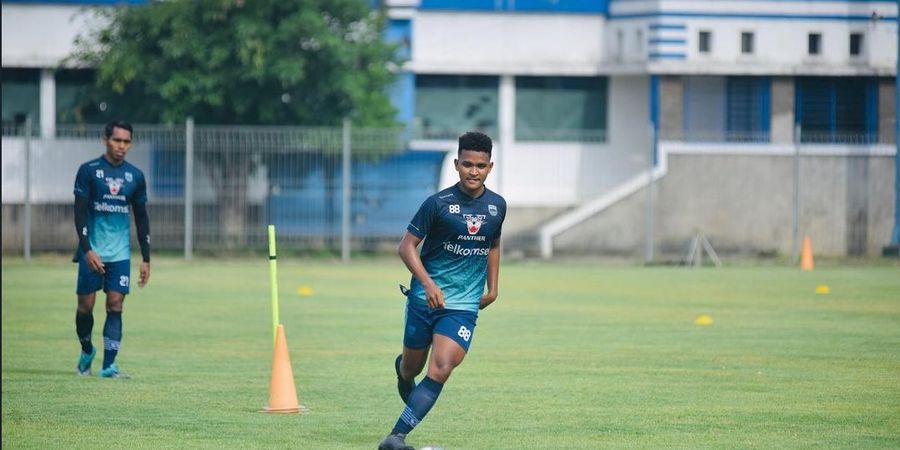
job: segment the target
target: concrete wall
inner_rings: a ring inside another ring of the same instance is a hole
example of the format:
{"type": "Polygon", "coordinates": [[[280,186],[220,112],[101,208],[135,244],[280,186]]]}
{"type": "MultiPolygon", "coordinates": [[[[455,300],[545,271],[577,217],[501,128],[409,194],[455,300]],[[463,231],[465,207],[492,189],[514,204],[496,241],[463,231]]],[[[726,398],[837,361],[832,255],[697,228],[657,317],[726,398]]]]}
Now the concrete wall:
{"type": "Polygon", "coordinates": [[[600,15],[554,14],[502,14],[449,11],[418,11],[413,21],[412,60],[407,67],[418,73],[552,75],[593,75],[599,73],[603,46],[605,17],[600,15]]]}
{"type": "Polygon", "coordinates": [[[75,49],[74,41],[77,36],[105,25],[106,21],[95,14],[90,9],[80,5],[38,4],[18,4],[2,3],[2,67],[17,67],[40,68],[55,67],[75,49]]]}
{"type": "Polygon", "coordinates": [[[893,74],[896,68],[897,46],[897,4],[889,2],[837,1],[704,1],[659,0],[655,1],[620,1],[611,3],[606,35],[606,61],[640,70],[635,61],[650,62],[649,68],[656,73],[705,74],[764,74],[787,75],[809,74],[828,75],[845,74],[893,74]],[[864,34],[862,53],[854,56],[849,54],[849,36],[852,32],[864,34]],[[810,33],[821,34],[821,52],[817,55],[809,55],[807,38],[810,33]],[[741,52],[741,36],[743,32],[754,33],[754,50],[750,55],[741,52]],[[711,47],[708,53],[698,52],[699,31],[711,32],[711,47]],[[633,42],[638,35],[647,39],[646,44],[633,42]],[[620,52],[618,38],[621,34],[624,43],[620,52]],[[649,28],[662,23],[670,26],[662,28],[649,28]]]}
{"type": "MultiPolygon", "coordinates": [[[[683,256],[694,233],[703,233],[722,257],[790,256],[793,248],[792,218],[793,214],[793,157],[778,155],[704,155],[678,154],[668,157],[668,174],[658,182],[655,206],[655,248],[660,259],[673,259],[683,256]]],[[[894,185],[894,156],[807,156],[801,158],[800,236],[810,235],[816,255],[877,255],[889,241],[893,225],[894,185]]],[[[642,190],[554,239],[554,255],[621,255],[638,258],[643,254],[646,236],[647,190],[642,190]]]]}

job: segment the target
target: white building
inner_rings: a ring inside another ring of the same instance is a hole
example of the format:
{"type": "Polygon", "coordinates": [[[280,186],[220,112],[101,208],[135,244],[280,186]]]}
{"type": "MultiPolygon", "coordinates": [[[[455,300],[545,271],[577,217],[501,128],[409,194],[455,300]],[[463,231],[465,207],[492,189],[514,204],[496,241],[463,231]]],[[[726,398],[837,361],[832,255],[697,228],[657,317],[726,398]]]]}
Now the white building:
{"type": "MultiPolygon", "coordinates": [[[[388,38],[408,43],[408,59],[393,96],[401,117],[417,135],[411,146],[416,150],[455,151],[455,136],[468,129],[481,129],[495,138],[495,170],[488,184],[507,198],[512,211],[505,234],[526,251],[635,254],[647,247],[675,251],[678,244],[700,230],[723,247],[745,252],[788,253],[796,238],[791,233],[791,208],[799,209],[793,234],[822,233],[827,253],[873,253],[889,239],[895,197],[893,168],[896,134],[897,1],[782,0],[386,0],[390,20],[388,38]],[[800,207],[790,179],[796,140],[808,162],[796,172],[808,182],[800,207]],[[864,168],[834,169],[851,155],[867,157],[864,168]],[[821,205],[834,199],[829,190],[844,193],[834,209],[821,205]],[[699,190],[709,201],[690,202],[699,190]],[[641,194],[653,182],[652,195],[641,194]],[[773,212],[759,211],[775,204],[773,212]]],[[[31,113],[42,136],[53,136],[56,125],[85,119],[73,116],[70,106],[76,93],[92,80],[90,71],[57,69],[77,34],[94,25],[81,10],[85,4],[110,4],[122,2],[2,2],[3,122],[9,124],[31,113]]],[[[453,175],[447,157],[443,185],[451,183],[453,175]]]]}

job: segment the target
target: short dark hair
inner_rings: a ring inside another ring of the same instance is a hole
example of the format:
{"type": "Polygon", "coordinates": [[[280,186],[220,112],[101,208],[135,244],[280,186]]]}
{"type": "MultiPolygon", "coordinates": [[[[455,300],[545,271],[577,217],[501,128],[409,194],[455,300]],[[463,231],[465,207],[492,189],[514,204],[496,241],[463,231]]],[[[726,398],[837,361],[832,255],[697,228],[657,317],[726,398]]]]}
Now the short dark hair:
{"type": "Polygon", "coordinates": [[[131,124],[127,122],[120,120],[115,120],[107,123],[104,129],[104,135],[107,139],[111,137],[115,128],[119,128],[127,130],[131,134],[133,135],[133,129],[131,124]]]}
{"type": "Polygon", "coordinates": [[[471,151],[486,152],[490,157],[492,150],[492,141],[490,137],[483,133],[476,131],[469,131],[460,136],[458,140],[458,155],[460,155],[463,150],[471,151]]]}

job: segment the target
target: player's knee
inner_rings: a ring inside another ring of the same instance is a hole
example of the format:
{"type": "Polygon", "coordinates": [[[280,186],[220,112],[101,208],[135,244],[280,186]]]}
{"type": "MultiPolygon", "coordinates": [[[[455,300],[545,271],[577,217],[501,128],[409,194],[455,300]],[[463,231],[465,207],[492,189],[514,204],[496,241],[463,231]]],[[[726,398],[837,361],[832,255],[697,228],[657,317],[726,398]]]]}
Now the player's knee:
{"type": "Polygon", "coordinates": [[[443,383],[449,378],[452,372],[457,365],[450,361],[435,361],[429,371],[429,376],[433,379],[438,382],[443,383]]]}

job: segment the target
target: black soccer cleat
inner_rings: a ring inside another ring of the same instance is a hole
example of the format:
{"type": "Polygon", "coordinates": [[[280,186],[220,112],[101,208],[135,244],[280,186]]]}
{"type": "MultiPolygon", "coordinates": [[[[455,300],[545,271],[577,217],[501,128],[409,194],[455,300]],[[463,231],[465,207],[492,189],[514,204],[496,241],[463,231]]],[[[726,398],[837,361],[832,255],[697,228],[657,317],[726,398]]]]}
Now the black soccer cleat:
{"type": "Polygon", "coordinates": [[[405,443],[405,435],[401,433],[397,433],[388,435],[378,446],[378,450],[415,450],[413,447],[405,443]]]}
{"type": "Polygon", "coordinates": [[[395,370],[397,377],[397,387],[399,395],[404,403],[404,404],[408,403],[409,397],[416,384],[414,379],[410,380],[406,380],[401,376],[400,369],[400,365],[402,357],[402,354],[396,358],[395,363],[395,370]]]}

